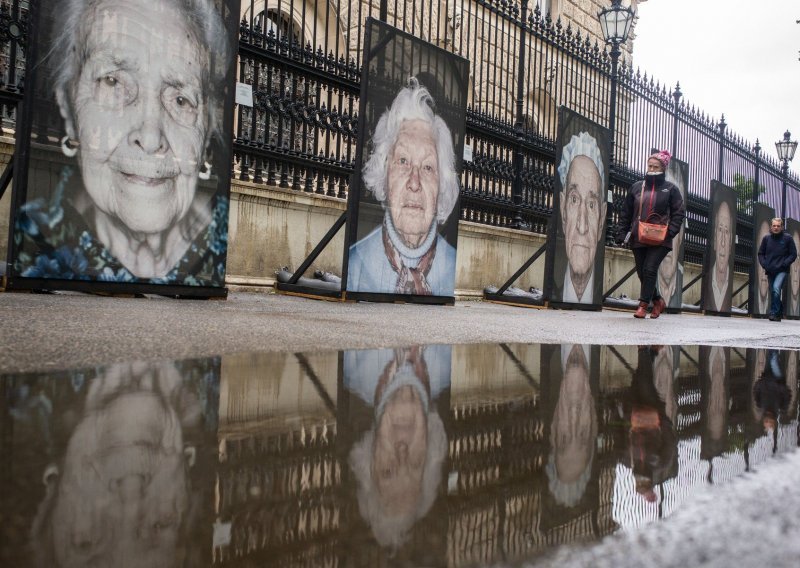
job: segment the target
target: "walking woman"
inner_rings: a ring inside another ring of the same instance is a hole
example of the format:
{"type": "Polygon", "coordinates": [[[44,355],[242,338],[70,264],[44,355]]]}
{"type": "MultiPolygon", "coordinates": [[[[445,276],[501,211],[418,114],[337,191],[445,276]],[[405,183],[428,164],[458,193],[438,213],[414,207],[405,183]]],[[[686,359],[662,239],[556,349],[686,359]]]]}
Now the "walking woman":
{"type": "Polygon", "coordinates": [[[638,308],[634,314],[636,318],[645,318],[648,306],[652,303],[651,319],[659,317],[666,307],[666,303],[657,289],[657,277],[660,264],[672,248],[672,240],[680,231],[685,215],[685,206],[678,187],[665,179],[665,172],[672,156],[669,152],[663,150],[649,156],[647,164],[647,173],[644,180],[634,183],[628,191],[621,214],[617,242],[630,242],[633,251],[637,273],[641,283],[641,289],[638,308]]]}

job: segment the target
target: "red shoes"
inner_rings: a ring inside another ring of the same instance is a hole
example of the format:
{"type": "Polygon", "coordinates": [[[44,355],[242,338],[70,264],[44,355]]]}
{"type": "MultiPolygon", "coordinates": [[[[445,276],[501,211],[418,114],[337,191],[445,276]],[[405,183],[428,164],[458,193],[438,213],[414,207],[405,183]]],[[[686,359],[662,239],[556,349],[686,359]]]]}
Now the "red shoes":
{"type": "Polygon", "coordinates": [[[640,301],[637,309],[634,314],[634,318],[642,319],[646,317],[647,311],[648,303],[640,301]]]}
{"type": "Polygon", "coordinates": [[[653,308],[651,312],[650,318],[653,319],[658,318],[663,312],[666,308],[666,304],[663,298],[659,298],[653,302],[653,308]]]}

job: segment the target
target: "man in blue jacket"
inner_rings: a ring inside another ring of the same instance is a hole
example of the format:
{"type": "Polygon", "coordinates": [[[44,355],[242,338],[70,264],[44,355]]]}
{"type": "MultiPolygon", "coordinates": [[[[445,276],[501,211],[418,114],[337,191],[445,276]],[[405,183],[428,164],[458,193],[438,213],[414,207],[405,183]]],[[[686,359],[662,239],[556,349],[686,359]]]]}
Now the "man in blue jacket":
{"type": "Polygon", "coordinates": [[[784,282],[790,267],[797,257],[797,249],[791,236],[783,230],[782,218],[772,218],[769,234],[764,236],[760,244],[758,255],[759,263],[764,269],[768,277],[771,296],[771,302],[769,320],[780,322],[783,312],[781,297],[784,282]]]}

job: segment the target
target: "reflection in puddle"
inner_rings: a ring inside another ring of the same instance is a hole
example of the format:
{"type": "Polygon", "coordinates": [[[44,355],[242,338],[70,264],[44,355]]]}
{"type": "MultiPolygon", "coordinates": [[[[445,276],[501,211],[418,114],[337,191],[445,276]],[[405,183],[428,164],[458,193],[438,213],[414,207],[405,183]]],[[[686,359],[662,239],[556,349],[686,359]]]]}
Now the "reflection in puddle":
{"type": "Polygon", "coordinates": [[[560,544],[577,544],[669,516],[706,486],[725,482],[798,445],[798,353],[721,347],[545,345],[433,346],[307,354],[244,354],[211,359],[125,364],[49,374],[1,375],[0,410],[3,492],[0,496],[0,565],[9,566],[405,565],[456,566],[514,562],[539,555],[560,544]]]}

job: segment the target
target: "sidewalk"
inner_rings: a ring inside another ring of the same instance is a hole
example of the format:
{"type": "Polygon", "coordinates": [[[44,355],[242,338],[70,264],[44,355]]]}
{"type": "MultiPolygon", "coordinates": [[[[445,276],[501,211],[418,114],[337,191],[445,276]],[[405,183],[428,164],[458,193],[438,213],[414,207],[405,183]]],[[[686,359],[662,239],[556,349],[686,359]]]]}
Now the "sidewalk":
{"type": "Polygon", "coordinates": [[[233,292],[226,301],[175,300],[156,296],[138,299],[104,297],[65,292],[53,294],[0,293],[0,319],[3,323],[3,338],[0,344],[0,372],[69,368],[136,359],[169,359],[257,351],[313,351],[406,345],[413,343],[484,343],[489,342],[631,344],[715,344],[745,347],[772,347],[800,349],[800,321],[771,322],[761,319],[666,314],[657,320],[635,320],[629,312],[606,310],[599,312],[530,309],[467,300],[450,307],[397,304],[336,303],[254,292],[233,292]]]}

